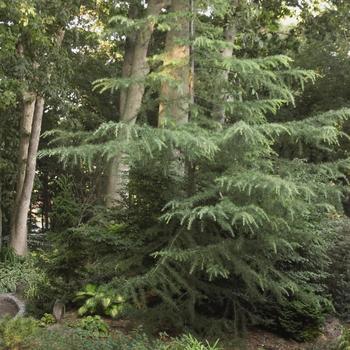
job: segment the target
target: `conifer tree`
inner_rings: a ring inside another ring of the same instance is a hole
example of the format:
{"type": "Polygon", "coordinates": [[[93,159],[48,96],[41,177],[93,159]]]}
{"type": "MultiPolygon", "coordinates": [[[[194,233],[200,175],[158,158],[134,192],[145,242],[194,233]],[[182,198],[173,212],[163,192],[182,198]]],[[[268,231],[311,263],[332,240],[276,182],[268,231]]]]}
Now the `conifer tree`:
{"type": "MultiPolygon", "coordinates": [[[[233,35],[227,31],[237,11],[243,11],[253,2],[230,2],[215,0],[209,5],[198,1],[194,13],[190,13],[187,2],[173,0],[177,17],[186,12],[195,19],[196,33],[192,43],[195,56],[195,102],[193,107],[184,96],[188,96],[189,46],[182,43],[189,40],[188,21],[181,22],[179,32],[171,31],[174,12],[166,12],[162,18],[161,26],[169,31],[165,46],[165,56],[173,51],[168,48],[179,46],[180,55],[187,63],[182,67],[177,65],[178,56],[174,54],[165,66],[176,79],[164,78],[164,70],[155,64],[153,70],[144,80],[145,86],[160,97],[160,118],[168,114],[176,123],[167,123],[161,128],[153,128],[143,123],[105,123],[92,134],[73,134],[75,147],[63,146],[48,150],[45,155],[59,156],[66,161],[78,159],[91,164],[100,156],[114,157],[117,143],[119,154],[127,154],[133,167],[141,172],[154,167],[165,176],[164,188],[172,196],[162,211],[153,213],[159,220],[146,229],[140,225],[132,237],[121,234],[121,255],[117,257],[121,268],[109,284],[136,305],[147,305],[147,295],[157,295],[173,313],[166,313],[186,325],[191,324],[201,328],[211,316],[231,321],[234,326],[257,317],[259,305],[268,300],[286,301],[298,297],[303,303],[312,300],[319,306],[324,302],[320,290],[328,263],[326,257],[327,233],[324,229],[334,215],[341,210],[341,190],[336,181],[350,166],[349,159],[314,164],[308,159],[289,158],[276,152],[278,142],[304,143],[331,153],[341,137],[348,137],[342,130],[343,123],[350,117],[349,109],[328,112],[301,120],[277,122],[274,115],[284,105],[294,103],[294,95],[299,92],[304,83],[315,79],[315,73],[294,68],[291,59],[282,55],[253,58],[231,56],[233,35]],[[173,156],[178,151],[193,164],[192,171],[178,176],[178,162],[173,156]],[[130,265],[137,268],[138,274],[130,278],[130,265]],[[190,179],[192,191],[181,191],[190,179]],[[190,106],[192,118],[187,123],[190,106]],[[173,108],[178,99],[180,108],[173,108]],[[178,89],[173,88],[175,79],[178,89]]],[[[121,78],[113,78],[99,81],[97,86],[106,89],[123,87],[121,78]]],[[[60,130],[47,134],[56,137],[57,142],[72,144],[72,135],[60,130]]],[[[149,210],[153,202],[143,204],[149,210]]],[[[135,202],[142,196],[135,192],[135,202]]],[[[239,32],[235,42],[241,40],[239,32]]],[[[142,176],[132,181],[141,181],[142,176]]]]}

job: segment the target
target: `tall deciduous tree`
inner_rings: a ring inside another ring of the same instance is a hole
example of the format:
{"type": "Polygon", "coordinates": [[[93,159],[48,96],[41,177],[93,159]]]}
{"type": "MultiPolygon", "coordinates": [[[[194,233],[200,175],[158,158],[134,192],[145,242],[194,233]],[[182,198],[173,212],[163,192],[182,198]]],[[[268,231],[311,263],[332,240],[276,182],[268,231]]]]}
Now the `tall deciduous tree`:
{"type": "MultiPolygon", "coordinates": [[[[233,51],[235,38],[237,29],[236,26],[234,15],[235,12],[240,0],[231,0],[229,10],[225,18],[224,28],[223,33],[225,43],[226,41],[226,46],[222,49],[222,53],[221,53],[223,60],[228,60],[232,59],[233,55],[233,51]]],[[[224,105],[222,104],[217,104],[214,108],[214,115],[217,120],[222,124],[224,124],[226,119],[224,105]]],[[[220,74],[220,80],[224,83],[229,83],[229,70],[223,70],[220,74]]],[[[222,101],[227,101],[227,95],[223,94],[222,101]]]]}
{"type": "MultiPolygon", "coordinates": [[[[36,163],[43,117],[44,111],[45,99],[42,93],[30,91],[24,93],[24,106],[21,121],[21,133],[18,166],[18,177],[16,191],[16,196],[11,227],[11,238],[10,245],[18,255],[25,255],[27,251],[27,231],[28,233],[27,223],[36,170],[36,163]]],[[[65,32],[64,28],[59,28],[53,37],[54,47],[55,51],[61,47],[65,32]]],[[[34,61],[34,75],[41,67],[34,61]]],[[[21,55],[24,54],[23,49],[20,48],[21,55]]],[[[18,47],[23,47],[20,42],[18,47]]]]}
{"type": "Polygon", "coordinates": [[[11,245],[18,254],[24,254],[27,248],[26,238],[27,234],[27,215],[25,215],[25,225],[21,228],[17,227],[18,221],[18,211],[22,198],[22,194],[25,180],[28,161],[29,150],[34,114],[35,113],[36,97],[37,97],[35,93],[24,93],[23,100],[23,113],[20,124],[20,139],[18,159],[18,170],[15,202],[13,210],[11,228],[11,245]]]}
{"type": "Polygon", "coordinates": [[[27,226],[28,214],[30,207],[31,199],[35,176],[37,153],[39,144],[42,121],[44,109],[44,98],[37,94],[35,101],[35,106],[30,133],[29,143],[27,149],[24,151],[26,158],[23,159],[20,154],[20,161],[25,163],[25,171],[24,176],[19,175],[19,181],[24,181],[18,184],[18,187],[20,191],[18,197],[18,203],[15,208],[13,222],[11,229],[11,246],[18,255],[25,255],[27,251],[27,233],[28,229],[27,226]]]}
{"type": "MultiPolygon", "coordinates": [[[[155,25],[155,19],[167,3],[167,0],[150,0],[147,5],[144,21],[145,21],[137,31],[138,32],[127,35],[122,72],[122,77],[130,82],[127,88],[122,89],[120,93],[119,110],[119,122],[131,125],[135,124],[141,106],[145,88],[144,81],[149,71],[149,67],[147,61],[147,55],[150,41],[155,25]]],[[[107,207],[112,208],[122,201],[122,192],[126,182],[123,180],[127,174],[129,169],[124,154],[120,152],[112,158],[108,167],[106,202],[107,207]]],[[[133,20],[137,11],[134,4],[130,4],[129,19],[133,20]]]]}
{"type": "Polygon", "coordinates": [[[189,18],[190,12],[190,2],[187,0],[172,0],[170,11],[171,14],[175,15],[176,21],[171,27],[167,34],[166,39],[164,57],[164,67],[163,72],[169,81],[164,82],[161,86],[160,93],[159,122],[159,126],[162,126],[167,120],[172,123],[179,124],[188,122],[189,118],[189,109],[191,85],[190,68],[190,22],[189,18]]]}

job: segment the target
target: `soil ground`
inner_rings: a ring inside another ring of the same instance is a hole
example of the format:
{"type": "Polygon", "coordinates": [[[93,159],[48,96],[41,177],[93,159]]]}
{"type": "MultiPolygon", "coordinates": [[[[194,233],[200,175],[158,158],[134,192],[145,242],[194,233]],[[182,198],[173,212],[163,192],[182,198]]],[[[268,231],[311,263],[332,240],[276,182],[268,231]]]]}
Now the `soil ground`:
{"type": "Polygon", "coordinates": [[[319,338],[312,342],[299,343],[293,340],[283,338],[275,334],[259,329],[249,331],[245,340],[240,343],[240,344],[229,346],[224,350],[322,350],[328,350],[331,346],[331,344],[337,341],[341,334],[342,324],[337,318],[329,318],[326,322],[322,330],[322,333],[319,338]]]}
{"type": "Polygon", "coordinates": [[[4,301],[0,302],[0,317],[10,316],[14,316],[17,314],[18,310],[18,308],[12,303],[8,301],[2,300],[4,301]]]}

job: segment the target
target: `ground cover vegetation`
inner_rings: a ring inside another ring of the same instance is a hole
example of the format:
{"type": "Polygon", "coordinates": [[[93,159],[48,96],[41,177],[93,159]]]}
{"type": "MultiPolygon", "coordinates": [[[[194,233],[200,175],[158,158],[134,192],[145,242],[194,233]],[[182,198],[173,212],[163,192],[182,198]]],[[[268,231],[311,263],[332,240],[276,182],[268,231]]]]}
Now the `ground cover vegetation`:
{"type": "MultiPolygon", "coordinates": [[[[345,1],[219,0],[86,0],[0,0],[0,293],[15,293],[27,302],[27,317],[0,320],[0,347],[7,349],[220,349],[226,345],[215,340],[242,337],[254,326],[303,343],[319,338],[330,315],[346,323],[349,318],[349,187],[350,163],[349,154],[350,82],[349,67],[349,4],[345,1]],[[124,333],[112,325],[124,321],[144,328],[124,333]],[[80,318],[56,323],[58,310],[80,318]]],[[[340,336],[323,346],[339,350],[349,348],[349,332],[345,326],[340,336]]]]}

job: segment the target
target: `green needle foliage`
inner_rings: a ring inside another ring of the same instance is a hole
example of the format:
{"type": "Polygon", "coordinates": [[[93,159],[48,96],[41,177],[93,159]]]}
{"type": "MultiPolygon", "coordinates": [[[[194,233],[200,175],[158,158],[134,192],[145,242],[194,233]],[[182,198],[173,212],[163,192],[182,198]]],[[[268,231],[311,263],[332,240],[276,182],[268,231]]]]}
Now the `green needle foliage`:
{"type": "MultiPolygon", "coordinates": [[[[342,189],[338,184],[350,167],[349,159],[342,159],[335,162],[315,163],[304,157],[303,146],[314,147],[331,157],[340,139],[348,137],[341,129],[350,116],[350,108],[307,117],[302,120],[276,121],[274,115],[283,105],[294,103],[294,96],[299,93],[304,83],[315,79],[314,72],[295,69],[290,58],[281,55],[261,58],[241,58],[223,59],[220,49],[228,45],[222,38],[223,19],[221,1],[212,5],[212,16],[218,21],[210,21],[207,15],[195,15],[197,36],[194,41],[195,61],[195,96],[189,123],[179,126],[173,124],[170,115],[162,129],[139,123],[133,126],[121,123],[105,123],[92,133],[70,133],[64,130],[47,133],[58,147],[44,151],[41,155],[58,156],[63,160],[87,163],[90,167],[102,156],[107,160],[121,152],[130,162],[129,197],[115,217],[134,228],[133,235],[118,235],[133,241],[128,251],[115,257],[118,266],[113,277],[106,283],[138,308],[149,307],[161,309],[163,318],[178,325],[196,327],[198,331],[225,324],[232,329],[240,329],[248,322],[266,322],[277,315],[263,314],[263,303],[274,301],[283,306],[292,301],[302,316],[304,305],[310,301],[315,310],[304,311],[309,314],[320,314],[330,306],[324,292],[329,262],[326,254],[331,238],[331,222],[341,210],[342,189]],[[278,152],[281,142],[300,149],[299,157],[288,157],[278,152]],[[218,122],[213,111],[217,105],[223,107],[226,118],[224,125],[218,122]],[[135,212],[147,212],[151,218],[145,225],[135,212]],[[215,78],[224,70],[230,72],[228,81],[215,78]],[[151,200],[150,192],[160,190],[158,201],[151,200]]],[[[97,81],[95,87],[103,90],[125,88],[136,81],[115,78],[97,81]]],[[[146,88],[154,92],[164,77],[161,70],[155,66],[150,76],[145,79],[146,88]]],[[[294,320],[282,319],[278,326],[288,328],[294,320]]]]}

